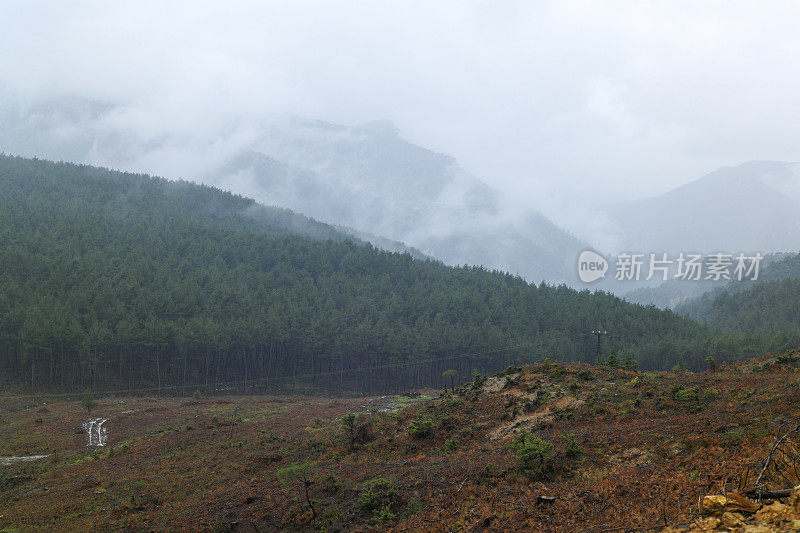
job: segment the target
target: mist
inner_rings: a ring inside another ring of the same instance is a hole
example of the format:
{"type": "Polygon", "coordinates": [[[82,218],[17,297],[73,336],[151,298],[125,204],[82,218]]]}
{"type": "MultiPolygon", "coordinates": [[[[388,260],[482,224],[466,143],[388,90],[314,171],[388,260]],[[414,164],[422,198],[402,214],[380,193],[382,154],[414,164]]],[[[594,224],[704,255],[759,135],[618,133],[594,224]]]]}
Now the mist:
{"type": "MultiPolygon", "coordinates": [[[[497,232],[526,231],[528,217],[540,212],[580,241],[608,251],[622,246],[606,207],[664,193],[724,166],[755,160],[797,161],[798,108],[794,101],[800,82],[793,62],[800,49],[794,22],[800,8],[793,3],[740,4],[543,2],[494,4],[490,2],[366,4],[321,2],[135,3],[82,2],[68,5],[49,2],[7,2],[0,23],[0,102],[6,127],[2,150],[210,182],[266,202],[297,197],[298,192],[266,195],[248,168],[230,169],[230,161],[251,150],[277,159],[293,172],[316,172],[320,185],[335,191],[346,186],[402,203],[390,183],[375,188],[357,182],[364,176],[342,166],[331,172],[331,160],[308,161],[318,151],[303,149],[301,134],[278,131],[283,124],[311,123],[340,132],[330,146],[339,146],[343,135],[361,135],[365,125],[381,121],[393,137],[452,159],[443,189],[431,194],[427,207],[455,202],[459,214],[443,209],[429,219],[425,236],[416,228],[398,228],[396,218],[379,221],[362,212],[326,219],[395,239],[409,239],[435,253],[437,240],[451,238],[454,224],[497,225],[497,232]],[[467,216],[469,189],[483,184],[490,186],[494,216],[467,216]]],[[[511,268],[503,260],[492,266],[511,268]]]]}

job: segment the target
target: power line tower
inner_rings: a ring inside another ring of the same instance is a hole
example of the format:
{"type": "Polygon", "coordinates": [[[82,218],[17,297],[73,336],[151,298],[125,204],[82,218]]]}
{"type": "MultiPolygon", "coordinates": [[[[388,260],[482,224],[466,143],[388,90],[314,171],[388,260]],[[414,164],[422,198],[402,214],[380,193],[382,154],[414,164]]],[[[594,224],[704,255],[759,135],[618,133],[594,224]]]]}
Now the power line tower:
{"type": "Polygon", "coordinates": [[[597,352],[596,356],[598,361],[601,355],[601,339],[603,335],[607,335],[608,333],[607,331],[599,330],[595,330],[591,332],[592,334],[597,336],[597,352]]]}

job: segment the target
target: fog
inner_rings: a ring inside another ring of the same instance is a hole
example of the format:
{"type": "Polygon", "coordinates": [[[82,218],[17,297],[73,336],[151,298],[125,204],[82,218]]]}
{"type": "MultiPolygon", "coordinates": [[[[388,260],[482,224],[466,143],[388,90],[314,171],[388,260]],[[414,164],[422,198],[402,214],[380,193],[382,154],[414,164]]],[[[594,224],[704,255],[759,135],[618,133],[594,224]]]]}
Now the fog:
{"type": "MultiPolygon", "coordinates": [[[[721,167],[753,160],[800,161],[798,145],[800,75],[795,66],[800,49],[796,26],[800,5],[788,2],[661,2],[271,2],[18,2],[4,2],[0,8],[0,101],[8,108],[26,108],[67,98],[109,104],[111,111],[84,120],[85,127],[114,136],[118,152],[129,150],[116,164],[190,178],[224,164],[231,155],[263,139],[263,125],[288,116],[352,126],[383,120],[393,123],[403,140],[454,157],[463,170],[521,204],[539,210],[556,223],[602,249],[616,246],[597,206],[661,194],[721,167]]],[[[79,133],[73,120],[60,133],[62,140],[79,133]]],[[[97,153],[95,163],[110,163],[97,153]]]]}

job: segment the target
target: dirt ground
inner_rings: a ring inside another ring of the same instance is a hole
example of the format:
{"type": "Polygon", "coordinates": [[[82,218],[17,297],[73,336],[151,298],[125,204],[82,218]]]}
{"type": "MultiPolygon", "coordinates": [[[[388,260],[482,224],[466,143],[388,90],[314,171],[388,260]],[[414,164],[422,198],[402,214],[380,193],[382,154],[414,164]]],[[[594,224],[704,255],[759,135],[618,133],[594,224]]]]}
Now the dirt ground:
{"type": "MultiPolygon", "coordinates": [[[[0,531],[155,530],[268,531],[283,530],[364,531],[370,530],[429,531],[529,530],[544,531],[686,530],[701,523],[698,502],[704,495],[735,492],[745,470],[759,471],[780,428],[800,421],[800,369],[795,359],[770,357],[709,373],[649,373],[576,365],[543,364],[509,370],[495,379],[475,381],[441,395],[430,390],[415,396],[362,398],[270,397],[186,398],[102,398],[90,414],[79,402],[0,397],[0,460],[0,514],[0,531]],[[540,461],[526,468],[515,441],[522,432],[552,445],[540,461]],[[105,446],[89,446],[83,423],[92,418],[107,419],[105,446]]],[[[742,516],[741,528],[755,524],[751,516],[742,516]]]]}

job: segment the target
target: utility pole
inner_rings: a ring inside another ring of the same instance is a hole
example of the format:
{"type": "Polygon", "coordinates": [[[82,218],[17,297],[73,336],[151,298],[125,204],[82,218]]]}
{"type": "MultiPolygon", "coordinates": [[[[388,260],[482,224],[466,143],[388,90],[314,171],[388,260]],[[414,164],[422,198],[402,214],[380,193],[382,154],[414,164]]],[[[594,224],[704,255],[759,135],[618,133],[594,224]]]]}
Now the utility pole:
{"type": "Polygon", "coordinates": [[[608,331],[596,330],[591,332],[592,334],[597,336],[597,358],[599,359],[601,355],[601,338],[603,335],[607,335],[608,331]]]}

